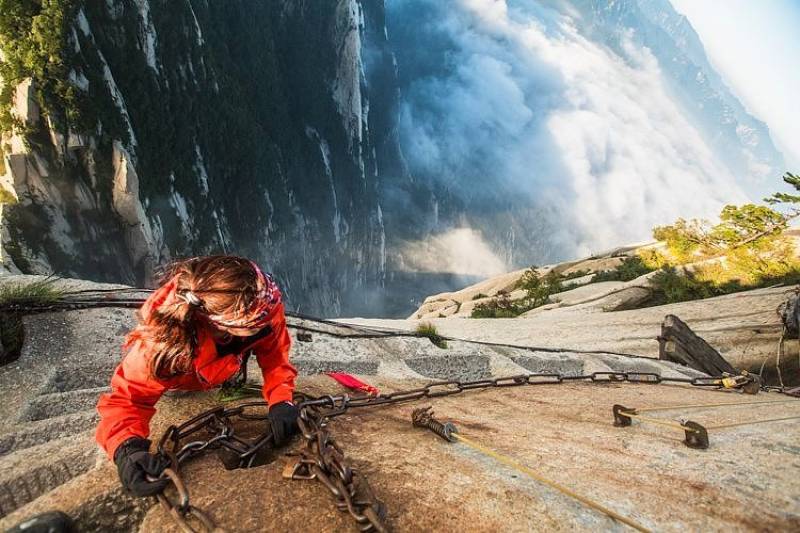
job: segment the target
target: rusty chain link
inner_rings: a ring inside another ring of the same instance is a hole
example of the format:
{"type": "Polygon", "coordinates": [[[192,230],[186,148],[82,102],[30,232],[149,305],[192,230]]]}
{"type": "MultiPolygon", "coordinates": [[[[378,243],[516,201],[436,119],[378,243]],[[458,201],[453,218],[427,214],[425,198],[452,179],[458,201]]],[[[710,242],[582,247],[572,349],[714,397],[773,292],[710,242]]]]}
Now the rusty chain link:
{"type": "MultiPolygon", "coordinates": [[[[536,373],[497,378],[468,381],[453,380],[433,382],[423,387],[374,396],[329,395],[313,397],[298,393],[295,398],[299,409],[298,425],[305,444],[296,460],[288,465],[283,476],[292,479],[317,479],[333,494],[338,508],[352,516],[361,531],[388,532],[385,522],[385,505],[375,496],[365,478],[351,467],[342,450],[327,428],[330,421],[352,409],[381,406],[449,396],[472,390],[567,383],[572,382],[653,384],[674,383],[706,388],[738,389],[751,394],[770,389],[761,386],[757,375],[745,373],[735,376],[682,378],[666,377],[651,372],[596,372],[591,374],[569,375],[554,373],[536,373]]],[[[179,467],[185,462],[210,450],[215,450],[227,469],[248,468],[264,464],[266,456],[273,450],[271,429],[268,423],[267,404],[263,401],[252,401],[228,408],[221,406],[206,411],[177,426],[170,426],[158,441],[157,450],[170,459],[172,468],[165,471],[163,477],[169,478],[178,492],[178,503],[173,503],[163,493],[158,496],[159,502],[185,533],[209,533],[217,529],[208,517],[190,503],[189,494],[179,475],[179,467]],[[264,430],[250,440],[238,435],[234,423],[238,420],[264,421],[264,430]],[[194,528],[189,522],[190,518],[199,524],[194,528]],[[204,439],[199,437],[202,432],[210,435],[204,439]]]]}
{"type": "Polygon", "coordinates": [[[185,533],[211,532],[215,530],[213,523],[202,511],[190,504],[188,492],[182,480],[178,475],[176,471],[170,468],[164,470],[163,476],[168,478],[173,484],[177,491],[179,500],[177,504],[173,502],[163,493],[156,495],[157,500],[180,528],[185,533]],[[200,524],[201,528],[193,528],[189,521],[191,519],[195,520],[200,524]]]}
{"type": "Polygon", "coordinates": [[[291,479],[317,479],[331,492],[336,500],[336,505],[339,510],[349,512],[361,531],[387,532],[384,522],[386,512],[384,504],[376,498],[364,477],[349,465],[342,450],[327,429],[327,422],[333,417],[343,413],[348,408],[345,400],[341,409],[325,410],[319,405],[306,405],[301,407],[298,425],[306,443],[297,460],[288,464],[283,477],[291,479]]]}
{"type": "Polygon", "coordinates": [[[220,406],[204,412],[179,425],[168,427],[157,444],[157,452],[168,458],[172,467],[165,470],[161,477],[169,479],[177,491],[178,499],[175,503],[163,493],[156,496],[157,500],[184,533],[210,533],[218,530],[208,516],[195,506],[191,505],[189,493],[179,474],[179,467],[187,461],[209,450],[215,450],[227,469],[255,467],[263,463],[263,455],[272,449],[272,435],[270,425],[265,423],[268,417],[265,402],[249,402],[230,408],[220,406]],[[235,433],[234,423],[235,419],[264,421],[264,431],[254,438],[249,440],[243,438],[235,433]],[[204,440],[199,439],[194,436],[205,432],[211,436],[204,440]],[[196,522],[196,526],[192,526],[192,521],[196,522]],[[193,440],[186,442],[191,436],[193,440]]]}

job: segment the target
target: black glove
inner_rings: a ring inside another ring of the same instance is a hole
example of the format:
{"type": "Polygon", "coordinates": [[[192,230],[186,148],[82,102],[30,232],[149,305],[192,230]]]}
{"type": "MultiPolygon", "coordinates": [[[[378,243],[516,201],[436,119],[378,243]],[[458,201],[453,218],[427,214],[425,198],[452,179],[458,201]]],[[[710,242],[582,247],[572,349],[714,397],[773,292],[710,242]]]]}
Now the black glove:
{"type": "Polygon", "coordinates": [[[114,455],[114,462],[116,463],[121,483],[128,493],[138,497],[152,496],[159,493],[165,488],[169,481],[168,479],[160,479],[156,481],[148,481],[147,476],[159,477],[166,468],[170,466],[169,460],[161,454],[153,454],[149,453],[150,441],[143,438],[135,437],[127,440],[119,446],[114,455]]]}
{"type": "Polygon", "coordinates": [[[297,430],[297,419],[299,415],[299,411],[296,406],[289,402],[282,402],[272,405],[269,409],[268,417],[272,428],[273,438],[273,442],[275,446],[281,446],[285,444],[297,430]]]}

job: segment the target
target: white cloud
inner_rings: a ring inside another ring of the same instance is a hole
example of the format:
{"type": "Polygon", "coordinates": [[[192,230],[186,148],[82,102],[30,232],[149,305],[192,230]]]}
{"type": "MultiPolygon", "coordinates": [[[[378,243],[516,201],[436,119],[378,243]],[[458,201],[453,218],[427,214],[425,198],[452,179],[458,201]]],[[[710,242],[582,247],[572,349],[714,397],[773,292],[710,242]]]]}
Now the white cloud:
{"type": "Polygon", "coordinates": [[[529,203],[553,207],[563,219],[566,234],[556,237],[577,254],[648,238],[651,227],[682,217],[713,215],[724,202],[745,200],[744,195],[665,90],[658,64],[650,51],[627,43],[623,58],[581,36],[570,16],[531,3],[511,8],[501,0],[460,0],[452,2],[439,26],[456,43],[449,75],[415,81],[407,95],[402,124],[407,154],[413,166],[450,184],[457,183],[468,199],[487,193],[487,188],[500,184],[518,198],[527,198],[529,203]]]}
{"type": "Polygon", "coordinates": [[[400,253],[403,259],[403,269],[412,272],[445,273],[487,277],[505,272],[507,268],[503,261],[495,255],[479,233],[469,228],[454,228],[440,235],[433,236],[425,240],[409,242],[400,248],[400,253]]]}

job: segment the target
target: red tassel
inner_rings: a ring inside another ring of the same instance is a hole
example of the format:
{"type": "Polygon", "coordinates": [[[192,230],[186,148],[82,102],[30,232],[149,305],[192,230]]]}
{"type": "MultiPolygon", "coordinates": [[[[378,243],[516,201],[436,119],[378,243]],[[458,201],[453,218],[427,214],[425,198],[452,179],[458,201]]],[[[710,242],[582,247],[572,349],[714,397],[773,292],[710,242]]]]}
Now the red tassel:
{"type": "Polygon", "coordinates": [[[341,372],[326,372],[325,374],[337,381],[341,385],[352,390],[356,390],[364,392],[372,396],[377,396],[381,393],[377,388],[363,382],[349,374],[341,372]]]}

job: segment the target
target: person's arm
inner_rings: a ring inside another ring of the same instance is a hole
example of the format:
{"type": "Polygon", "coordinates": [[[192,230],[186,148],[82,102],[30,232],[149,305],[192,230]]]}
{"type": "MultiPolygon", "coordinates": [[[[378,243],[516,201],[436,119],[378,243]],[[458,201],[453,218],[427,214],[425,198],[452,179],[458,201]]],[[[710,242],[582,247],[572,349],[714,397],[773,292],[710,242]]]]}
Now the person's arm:
{"type": "Polygon", "coordinates": [[[258,363],[262,371],[264,382],[262,392],[264,398],[269,406],[269,422],[272,428],[273,444],[278,447],[286,444],[290,438],[297,430],[298,409],[292,402],[293,394],[297,372],[289,361],[289,356],[291,341],[286,324],[283,304],[280,304],[271,323],[272,333],[254,347],[258,363]]]}
{"type": "Polygon", "coordinates": [[[150,377],[147,363],[140,341],[135,343],[116,370],[111,380],[111,392],[101,395],[96,408],[101,416],[96,431],[96,440],[112,460],[118,447],[128,439],[137,438],[146,439],[149,434],[149,423],[155,412],[155,405],[167,387],[164,383],[150,377]]]}
{"type": "Polygon", "coordinates": [[[291,345],[291,340],[286,323],[283,304],[281,302],[275,312],[275,317],[272,321],[271,326],[273,330],[271,334],[253,347],[258,364],[262,371],[263,383],[262,394],[267,403],[271,406],[283,402],[291,402],[295,386],[295,379],[297,372],[293,365],[289,362],[289,356],[291,345]]]}

